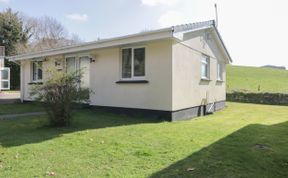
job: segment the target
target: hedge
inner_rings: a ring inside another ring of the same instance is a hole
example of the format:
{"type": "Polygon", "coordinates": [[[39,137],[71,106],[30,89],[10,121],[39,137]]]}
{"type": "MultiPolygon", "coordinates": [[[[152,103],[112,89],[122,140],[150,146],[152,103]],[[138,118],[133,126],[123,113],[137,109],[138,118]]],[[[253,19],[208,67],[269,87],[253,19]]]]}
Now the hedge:
{"type": "Polygon", "coordinates": [[[251,93],[237,92],[233,92],[231,93],[227,93],[226,96],[226,100],[229,101],[239,102],[250,103],[262,104],[279,105],[283,105],[288,106],[288,94],[280,93],[251,93]]]}

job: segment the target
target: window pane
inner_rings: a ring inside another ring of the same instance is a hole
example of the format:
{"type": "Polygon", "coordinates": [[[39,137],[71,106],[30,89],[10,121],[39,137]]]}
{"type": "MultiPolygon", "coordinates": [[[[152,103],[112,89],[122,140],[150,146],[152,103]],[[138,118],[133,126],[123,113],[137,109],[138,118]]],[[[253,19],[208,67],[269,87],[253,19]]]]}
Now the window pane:
{"type": "Polygon", "coordinates": [[[140,48],[138,49],[134,49],[134,76],[145,76],[145,48],[140,48]]]}
{"type": "Polygon", "coordinates": [[[204,64],[208,64],[207,63],[206,57],[203,57],[201,62],[204,64]]]}
{"type": "Polygon", "coordinates": [[[218,64],[218,80],[222,80],[223,78],[223,65],[219,63],[218,64]]]}
{"type": "Polygon", "coordinates": [[[5,70],[1,70],[1,79],[4,80],[8,80],[9,79],[9,75],[8,72],[10,71],[3,69],[5,70]]]}
{"type": "Polygon", "coordinates": [[[131,78],[132,75],[130,74],[132,73],[131,70],[132,69],[131,64],[132,53],[132,49],[131,48],[129,49],[123,49],[122,52],[122,78],[131,78]]]}
{"type": "Polygon", "coordinates": [[[207,78],[208,74],[207,76],[207,64],[203,64],[202,62],[201,69],[201,77],[203,78],[207,78]]]}
{"type": "Polygon", "coordinates": [[[37,72],[37,66],[36,62],[33,62],[32,65],[32,77],[33,81],[37,80],[37,76],[36,78],[37,72]]]}
{"type": "Polygon", "coordinates": [[[67,73],[72,73],[76,72],[76,62],[75,57],[70,57],[66,58],[66,67],[67,73]]]}
{"type": "Polygon", "coordinates": [[[9,82],[7,81],[2,81],[1,83],[1,87],[0,88],[3,89],[9,89],[9,82]]]}
{"type": "Polygon", "coordinates": [[[218,73],[217,78],[220,79],[221,79],[221,70],[220,72],[221,68],[220,70],[220,64],[218,62],[217,69],[218,72],[217,75],[218,73]]]}
{"type": "Polygon", "coordinates": [[[80,63],[80,69],[82,73],[81,84],[80,84],[82,88],[89,88],[89,84],[90,78],[89,73],[90,75],[90,58],[88,57],[80,57],[79,61],[80,63]]]}
{"type": "Polygon", "coordinates": [[[204,78],[209,78],[209,57],[204,55],[202,56],[201,65],[201,77],[204,78]]]}
{"type": "Polygon", "coordinates": [[[37,70],[39,71],[37,71],[38,75],[37,78],[38,76],[38,80],[42,80],[42,61],[39,61],[38,64],[37,68],[38,66],[37,70]]]}

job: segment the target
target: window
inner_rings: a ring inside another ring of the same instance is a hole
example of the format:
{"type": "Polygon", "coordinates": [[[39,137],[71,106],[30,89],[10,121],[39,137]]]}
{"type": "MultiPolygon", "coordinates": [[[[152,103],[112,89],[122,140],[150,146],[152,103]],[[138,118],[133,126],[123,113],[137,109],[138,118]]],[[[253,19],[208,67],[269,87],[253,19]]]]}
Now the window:
{"type": "Polygon", "coordinates": [[[67,57],[66,60],[66,69],[67,73],[72,73],[76,72],[76,58],[74,57],[67,57]]]}
{"type": "Polygon", "coordinates": [[[41,75],[43,75],[42,70],[42,61],[33,61],[32,64],[32,80],[35,81],[41,81],[43,76],[41,75]]]}
{"type": "Polygon", "coordinates": [[[138,77],[142,77],[145,76],[145,48],[137,48],[139,49],[134,49],[134,76],[138,77]]]}
{"type": "Polygon", "coordinates": [[[130,78],[132,77],[132,73],[130,72],[132,72],[131,68],[132,69],[131,65],[132,61],[131,63],[132,59],[132,50],[131,48],[129,49],[123,49],[122,52],[122,78],[130,78]]]}
{"type": "Polygon", "coordinates": [[[10,88],[10,68],[0,68],[0,90],[9,90],[10,88]]]}
{"type": "Polygon", "coordinates": [[[223,81],[223,64],[218,62],[217,67],[217,80],[219,81],[223,81]]]}
{"type": "Polygon", "coordinates": [[[81,70],[82,75],[80,86],[83,88],[89,88],[90,84],[90,57],[88,56],[81,56],[83,57],[79,57],[79,70],[81,70]]]}
{"type": "Polygon", "coordinates": [[[145,75],[145,48],[125,48],[127,49],[122,49],[122,79],[136,79],[143,78],[145,75]]]}
{"type": "Polygon", "coordinates": [[[79,84],[80,87],[84,88],[88,88],[90,83],[90,59],[89,55],[84,55],[80,57],[71,56],[67,57],[66,58],[66,72],[70,74],[79,74],[81,71],[81,80],[79,84]]]}
{"type": "Polygon", "coordinates": [[[209,65],[210,61],[210,60],[208,56],[204,55],[202,56],[201,65],[201,78],[204,79],[209,79],[210,63],[209,65]]]}

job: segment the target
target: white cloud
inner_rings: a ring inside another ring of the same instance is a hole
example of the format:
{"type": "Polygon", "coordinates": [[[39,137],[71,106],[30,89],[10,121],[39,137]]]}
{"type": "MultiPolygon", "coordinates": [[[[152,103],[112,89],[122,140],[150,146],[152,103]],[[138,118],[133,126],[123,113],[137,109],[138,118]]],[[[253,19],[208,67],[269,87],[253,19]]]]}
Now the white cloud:
{"type": "Polygon", "coordinates": [[[88,20],[88,15],[86,14],[78,14],[74,13],[76,14],[67,14],[66,17],[68,19],[75,21],[83,22],[88,20]]]}
{"type": "Polygon", "coordinates": [[[150,6],[165,5],[169,5],[169,6],[174,4],[178,2],[178,0],[141,0],[142,2],[142,4],[150,6]]]}
{"type": "Polygon", "coordinates": [[[0,3],[6,3],[6,4],[10,3],[10,0],[0,0],[0,3]]]}
{"type": "Polygon", "coordinates": [[[165,27],[181,24],[185,23],[189,23],[189,21],[187,17],[182,13],[177,11],[169,11],[164,14],[159,17],[158,22],[159,23],[161,27],[165,27]]]}

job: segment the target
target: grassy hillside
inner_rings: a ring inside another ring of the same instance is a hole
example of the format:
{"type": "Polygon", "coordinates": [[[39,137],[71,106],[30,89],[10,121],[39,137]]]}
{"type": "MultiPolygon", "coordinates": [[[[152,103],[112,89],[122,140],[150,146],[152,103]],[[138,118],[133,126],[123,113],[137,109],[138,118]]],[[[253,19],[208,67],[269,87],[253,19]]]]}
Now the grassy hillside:
{"type": "Polygon", "coordinates": [[[236,66],[230,66],[230,64],[227,68],[227,92],[235,91],[260,92],[284,93],[288,93],[288,70],[280,70],[265,68],[252,67],[236,66]]]}

